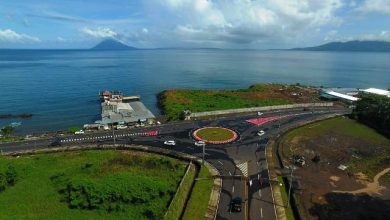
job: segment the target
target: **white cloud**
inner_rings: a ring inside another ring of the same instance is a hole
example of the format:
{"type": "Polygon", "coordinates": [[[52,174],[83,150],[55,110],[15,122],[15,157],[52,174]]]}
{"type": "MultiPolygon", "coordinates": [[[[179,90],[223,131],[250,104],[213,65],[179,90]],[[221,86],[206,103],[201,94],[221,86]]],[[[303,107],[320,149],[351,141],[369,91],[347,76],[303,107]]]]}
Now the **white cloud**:
{"type": "Polygon", "coordinates": [[[63,38],[59,36],[57,38],[58,43],[59,42],[66,42],[66,39],[63,38]]]}
{"type": "Polygon", "coordinates": [[[182,41],[206,41],[236,43],[253,43],[274,40],[280,40],[297,39],[311,31],[324,26],[337,26],[342,22],[341,18],[336,16],[335,12],[343,6],[340,0],[267,0],[263,1],[241,0],[166,0],[162,0],[162,5],[166,7],[169,13],[178,18],[175,24],[175,33],[179,36],[182,41]]]}
{"type": "Polygon", "coordinates": [[[365,0],[365,2],[361,5],[356,8],[356,10],[365,13],[377,13],[390,14],[390,0],[365,0]]]}
{"type": "Polygon", "coordinates": [[[337,31],[333,30],[326,34],[324,41],[331,42],[329,41],[336,42],[341,42],[357,40],[364,41],[385,41],[390,42],[390,32],[388,31],[382,31],[378,33],[373,33],[360,35],[352,36],[340,36],[337,31]]]}
{"type": "Polygon", "coordinates": [[[86,35],[94,38],[113,38],[117,37],[118,34],[109,28],[100,27],[98,28],[93,29],[89,28],[84,28],[80,31],[86,35]]]}
{"type": "Polygon", "coordinates": [[[40,42],[41,40],[37,37],[36,37],[21,33],[18,33],[10,29],[0,29],[0,41],[5,42],[16,42],[20,43],[33,42],[40,42]]]}
{"type": "Polygon", "coordinates": [[[146,34],[150,31],[146,28],[142,28],[142,32],[146,34]]]}
{"type": "Polygon", "coordinates": [[[386,41],[390,42],[390,32],[388,31],[381,31],[380,33],[372,34],[368,34],[360,36],[355,39],[359,40],[365,40],[382,41],[386,41]]]}

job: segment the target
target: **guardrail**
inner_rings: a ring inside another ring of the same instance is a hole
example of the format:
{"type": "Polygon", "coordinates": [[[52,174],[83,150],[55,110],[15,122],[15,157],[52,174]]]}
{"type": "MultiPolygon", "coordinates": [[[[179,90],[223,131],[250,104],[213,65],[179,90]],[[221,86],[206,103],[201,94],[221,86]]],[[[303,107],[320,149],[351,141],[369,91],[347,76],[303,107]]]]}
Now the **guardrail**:
{"type": "Polygon", "coordinates": [[[242,113],[254,112],[263,111],[277,110],[284,109],[300,108],[321,107],[330,107],[334,106],[334,102],[322,102],[318,103],[312,103],[292,104],[285,105],[265,106],[261,107],[241,108],[237,109],[219,110],[215,111],[199,112],[195,112],[190,114],[189,118],[194,118],[210,116],[221,115],[229,114],[242,113]]]}

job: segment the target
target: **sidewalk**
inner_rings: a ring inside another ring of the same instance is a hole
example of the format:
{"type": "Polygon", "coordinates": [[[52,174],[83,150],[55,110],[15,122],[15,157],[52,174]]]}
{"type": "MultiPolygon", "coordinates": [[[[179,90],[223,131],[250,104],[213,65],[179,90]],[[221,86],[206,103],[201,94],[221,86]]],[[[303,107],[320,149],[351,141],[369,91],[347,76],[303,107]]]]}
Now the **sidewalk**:
{"type": "Polygon", "coordinates": [[[270,186],[272,191],[274,203],[276,219],[279,220],[287,220],[286,215],[282,197],[279,184],[275,184],[279,182],[278,181],[273,157],[273,149],[275,144],[275,140],[271,140],[267,145],[266,150],[266,157],[268,165],[269,176],[270,186]]]}

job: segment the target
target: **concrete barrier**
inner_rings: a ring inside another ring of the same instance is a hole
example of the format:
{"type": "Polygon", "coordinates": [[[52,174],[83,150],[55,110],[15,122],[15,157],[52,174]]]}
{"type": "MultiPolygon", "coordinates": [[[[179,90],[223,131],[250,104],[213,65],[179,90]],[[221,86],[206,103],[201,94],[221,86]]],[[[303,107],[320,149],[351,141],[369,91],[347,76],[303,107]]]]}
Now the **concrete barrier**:
{"type": "Polygon", "coordinates": [[[335,104],[332,102],[322,102],[318,103],[310,103],[294,104],[282,105],[268,106],[258,107],[244,108],[234,109],[222,110],[203,112],[195,112],[190,114],[189,118],[195,118],[211,116],[222,115],[230,114],[243,113],[263,111],[280,110],[285,109],[300,108],[321,107],[331,107],[335,104]]]}

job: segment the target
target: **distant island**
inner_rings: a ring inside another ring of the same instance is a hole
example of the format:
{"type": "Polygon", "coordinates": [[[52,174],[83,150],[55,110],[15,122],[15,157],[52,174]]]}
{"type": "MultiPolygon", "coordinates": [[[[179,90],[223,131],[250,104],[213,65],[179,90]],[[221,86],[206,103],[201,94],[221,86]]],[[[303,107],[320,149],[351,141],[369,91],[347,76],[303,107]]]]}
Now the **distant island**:
{"type": "Polygon", "coordinates": [[[90,49],[93,50],[136,50],[137,48],[129,46],[116,40],[112,39],[106,39],[104,40],[92,48],[90,49]]]}
{"type": "Polygon", "coordinates": [[[390,42],[380,41],[349,41],[345,42],[333,42],[325,44],[319,46],[302,48],[296,48],[290,50],[312,51],[354,51],[359,52],[357,51],[366,52],[390,52],[390,42]]]}

